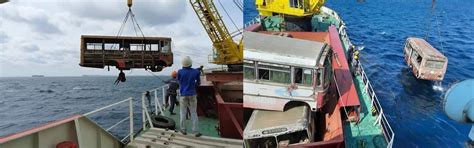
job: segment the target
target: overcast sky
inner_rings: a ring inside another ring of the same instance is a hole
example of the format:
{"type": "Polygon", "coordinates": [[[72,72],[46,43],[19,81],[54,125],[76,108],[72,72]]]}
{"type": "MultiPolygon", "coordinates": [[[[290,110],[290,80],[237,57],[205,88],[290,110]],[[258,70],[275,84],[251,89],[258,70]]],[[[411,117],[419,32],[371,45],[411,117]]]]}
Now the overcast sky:
{"type": "MultiPolygon", "coordinates": [[[[116,35],[128,9],[126,5],[126,0],[45,0],[40,2],[32,0],[14,0],[0,5],[0,77],[25,76],[37,75],[54,76],[108,75],[117,75],[118,71],[113,67],[110,72],[104,69],[87,68],[78,66],[80,53],[80,35],[116,35]]],[[[195,13],[187,0],[135,0],[132,8],[137,20],[146,36],[163,36],[172,38],[172,47],[175,54],[173,67],[165,69],[155,75],[168,74],[173,70],[181,67],[180,60],[183,55],[190,55],[194,61],[193,66],[205,65],[205,67],[216,67],[216,65],[208,65],[207,56],[212,53],[210,40],[197,18],[195,13]]],[[[230,0],[221,0],[222,4],[230,14],[237,26],[242,26],[242,11],[230,0]]],[[[230,32],[236,29],[216,0],[215,3],[224,19],[230,32]]],[[[135,69],[131,71],[126,71],[126,75],[150,75],[147,71],[135,69]]],[[[135,35],[132,24],[128,22],[122,35],[135,35]]]]}

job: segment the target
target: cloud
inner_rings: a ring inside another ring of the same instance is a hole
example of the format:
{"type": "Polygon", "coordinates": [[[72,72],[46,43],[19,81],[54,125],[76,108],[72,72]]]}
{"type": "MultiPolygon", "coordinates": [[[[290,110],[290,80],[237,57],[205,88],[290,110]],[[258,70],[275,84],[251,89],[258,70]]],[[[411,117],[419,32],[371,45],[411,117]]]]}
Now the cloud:
{"type": "MultiPolygon", "coordinates": [[[[4,44],[8,42],[9,38],[10,37],[6,34],[4,33],[6,32],[0,32],[0,44],[4,44]]],[[[1,48],[0,50],[2,50],[1,48]]]]}
{"type": "Polygon", "coordinates": [[[36,45],[31,44],[27,44],[22,46],[21,45],[20,50],[31,53],[34,52],[36,52],[40,50],[40,48],[36,45]]]}
{"type": "MultiPolygon", "coordinates": [[[[137,20],[139,24],[143,24],[148,26],[152,26],[166,24],[171,24],[179,21],[186,14],[186,10],[187,0],[143,0],[139,1],[134,1],[132,8],[132,12],[134,13],[137,20]]],[[[126,5],[125,1],[108,0],[103,0],[99,1],[95,0],[84,0],[79,3],[70,1],[62,3],[61,2],[62,6],[70,8],[66,10],[69,11],[73,14],[83,18],[87,18],[97,20],[109,20],[113,21],[122,22],[126,14],[128,9],[126,5]]],[[[129,23],[132,21],[128,19],[129,23]]]]}
{"type": "Polygon", "coordinates": [[[30,26],[33,30],[43,34],[60,34],[62,33],[60,29],[58,27],[51,23],[49,18],[44,10],[28,6],[20,6],[8,5],[1,9],[0,10],[0,17],[14,21],[20,23],[27,24],[27,26],[30,26]]]}

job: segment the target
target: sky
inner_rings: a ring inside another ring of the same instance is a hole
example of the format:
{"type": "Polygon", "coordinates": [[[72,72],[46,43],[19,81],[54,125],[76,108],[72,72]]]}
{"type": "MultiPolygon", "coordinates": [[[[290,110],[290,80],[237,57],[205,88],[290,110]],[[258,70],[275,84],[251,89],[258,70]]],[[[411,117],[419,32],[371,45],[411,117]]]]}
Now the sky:
{"type": "MultiPolygon", "coordinates": [[[[107,75],[118,75],[117,68],[103,69],[88,68],[79,66],[80,48],[80,35],[116,35],[128,10],[125,0],[46,0],[42,1],[26,0],[14,0],[0,5],[0,77],[11,77],[36,75],[55,76],[107,75]]],[[[212,44],[191,6],[187,0],[134,0],[132,9],[138,22],[146,36],[172,37],[172,47],[174,54],[174,63],[172,67],[167,67],[161,72],[153,73],[157,75],[167,75],[181,67],[180,59],[184,56],[190,56],[193,60],[193,66],[204,65],[205,68],[220,67],[222,66],[208,64],[208,55],[212,53],[212,44]]],[[[236,25],[233,24],[217,0],[215,4],[224,20],[230,32],[237,30],[236,26],[242,26],[242,11],[230,0],[220,0],[236,25]]],[[[122,35],[136,36],[130,20],[126,25],[122,35]]],[[[126,72],[127,76],[134,75],[152,75],[142,69],[134,69],[126,72]]]]}

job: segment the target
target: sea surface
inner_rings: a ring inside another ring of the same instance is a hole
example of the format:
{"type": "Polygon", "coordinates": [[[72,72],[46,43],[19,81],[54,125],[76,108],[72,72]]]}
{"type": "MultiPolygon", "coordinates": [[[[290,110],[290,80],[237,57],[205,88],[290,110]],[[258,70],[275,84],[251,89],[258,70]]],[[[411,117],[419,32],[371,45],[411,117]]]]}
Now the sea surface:
{"type": "MultiPolygon", "coordinates": [[[[7,78],[0,78],[0,137],[32,128],[56,120],[62,119],[77,114],[83,114],[105,106],[128,98],[133,96],[134,102],[134,128],[136,132],[141,126],[141,94],[145,91],[153,89],[163,85],[161,80],[167,79],[170,77],[146,76],[128,76],[126,82],[118,85],[113,84],[116,78],[111,76],[100,76],[98,77],[29,77],[7,78]]],[[[106,129],[123,119],[129,116],[129,103],[123,103],[116,106],[91,115],[90,118],[106,129]]],[[[110,130],[114,135],[121,138],[128,134],[129,126],[129,122],[127,121],[110,130]]]]}
{"type": "MultiPolygon", "coordinates": [[[[474,2],[470,0],[436,0],[434,15],[430,15],[432,11],[432,0],[365,0],[365,2],[358,2],[358,0],[327,0],[326,6],[338,12],[347,25],[347,32],[353,43],[365,46],[361,53],[360,59],[379,98],[389,121],[395,133],[394,147],[464,147],[464,143],[468,138],[468,134],[471,126],[464,123],[459,123],[448,118],[444,112],[442,105],[444,92],[454,83],[474,77],[474,2]],[[407,37],[414,36],[423,38],[429,33],[427,41],[446,55],[449,60],[447,72],[442,84],[443,92],[435,89],[435,84],[429,81],[417,80],[410,72],[404,61],[402,50],[407,37]]],[[[248,22],[258,14],[254,5],[254,0],[244,0],[244,21],[248,22]]]]}

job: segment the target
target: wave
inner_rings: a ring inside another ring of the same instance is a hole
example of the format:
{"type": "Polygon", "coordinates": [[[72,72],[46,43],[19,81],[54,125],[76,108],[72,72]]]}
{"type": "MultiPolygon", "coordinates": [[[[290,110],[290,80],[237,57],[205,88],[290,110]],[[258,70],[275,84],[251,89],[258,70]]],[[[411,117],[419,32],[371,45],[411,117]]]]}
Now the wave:
{"type": "Polygon", "coordinates": [[[100,88],[96,87],[86,87],[82,88],[82,87],[77,86],[72,89],[74,90],[100,90],[100,88]]]}
{"type": "Polygon", "coordinates": [[[54,91],[50,89],[46,89],[48,90],[40,90],[37,92],[44,93],[53,93],[54,91]]]}

